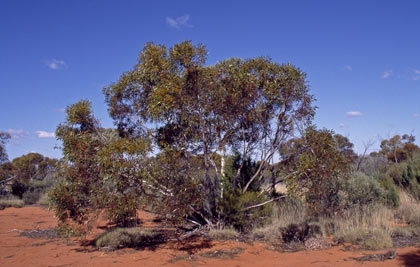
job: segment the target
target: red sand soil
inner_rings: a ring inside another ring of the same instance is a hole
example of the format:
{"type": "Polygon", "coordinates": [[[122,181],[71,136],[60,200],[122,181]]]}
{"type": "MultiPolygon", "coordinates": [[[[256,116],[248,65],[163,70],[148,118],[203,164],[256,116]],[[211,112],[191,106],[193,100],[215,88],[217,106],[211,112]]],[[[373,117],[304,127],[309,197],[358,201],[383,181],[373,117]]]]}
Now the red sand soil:
{"type": "MultiPolygon", "coordinates": [[[[57,220],[51,212],[39,207],[25,207],[20,209],[10,208],[0,211],[0,266],[169,266],[285,266],[295,266],[299,267],[314,266],[420,266],[420,248],[410,247],[395,249],[398,255],[395,259],[378,262],[361,262],[350,259],[374,253],[383,253],[387,251],[343,251],[339,245],[326,250],[310,251],[302,251],[291,253],[281,253],[271,250],[269,244],[255,242],[251,244],[232,241],[206,241],[198,239],[194,241],[182,242],[173,241],[168,243],[159,245],[154,248],[138,250],[134,249],[124,249],[112,252],[101,251],[83,241],[59,239],[36,239],[19,236],[21,230],[41,230],[50,229],[56,226],[57,220]],[[231,251],[233,250],[240,251],[235,255],[222,258],[206,257],[206,255],[223,251],[231,251]]],[[[153,220],[154,216],[150,213],[140,212],[140,216],[144,222],[143,227],[155,227],[153,220]]]]}

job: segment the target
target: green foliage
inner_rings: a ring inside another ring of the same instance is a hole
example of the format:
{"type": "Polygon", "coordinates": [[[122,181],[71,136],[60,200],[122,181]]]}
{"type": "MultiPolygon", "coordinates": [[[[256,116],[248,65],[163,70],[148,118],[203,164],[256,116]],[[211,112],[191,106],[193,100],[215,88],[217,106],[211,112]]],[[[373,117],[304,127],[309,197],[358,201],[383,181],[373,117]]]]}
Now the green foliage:
{"type": "Polygon", "coordinates": [[[118,81],[103,89],[109,108],[109,113],[114,120],[120,136],[134,139],[147,133],[151,133],[160,150],[160,154],[151,161],[150,182],[152,186],[147,189],[153,191],[159,200],[167,206],[165,210],[169,218],[181,218],[187,216],[193,216],[210,224],[218,221],[220,209],[218,205],[228,192],[232,194],[231,198],[255,204],[263,200],[246,194],[247,191],[253,191],[279,146],[294,129],[294,122],[307,122],[314,116],[313,97],[308,92],[304,73],[290,64],[280,65],[266,58],[259,58],[244,60],[235,58],[227,59],[212,66],[206,64],[207,51],[203,45],[194,45],[188,40],[168,49],[164,46],[148,43],[141,51],[134,69],[123,74],[118,81]],[[220,170],[223,160],[218,163],[218,153],[225,155],[223,151],[241,151],[240,162],[235,163],[235,169],[230,178],[234,190],[223,190],[224,170],[220,170]],[[261,158],[257,169],[252,170],[254,176],[244,173],[250,163],[248,155],[261,158]],[[198,164],[195,160],[201,157],[203,161],[198,164]],[[178,155],[175,161],[173,155],[178,155]]]}
{"type": "Polygon", "coordinates": [[[283,163],[289,174],[286,180],[289,192],[294,195],[304,198],[309,204],[314,215],[331,214],[335,211],[340,208],[339,192],[341,181],[349,176],[353,157],[348,155],[353,155],[350,145],[346,145],[346,149],[342,149],[343,138],[337,139],[333,132],[325,129],[321,130],[317,130],[313,127],[309,127],[301,138],[291,140],[282,150],[284,159],[283,163]]]}
{"type": "Polygon", "coordinates": [[[373,178],[366,175],[360,172],[353,173],[349,179],[343,181],[342,187],[343,199],[344,205],[348,207],[360,206],[372,204],[377,203],[387,203],[392,200],[387,200],[387,193],[385,189],[373,178]]]}
{"type": "Polygon", "coordinates": [[[5,143],[6,145],[7,140],[11,138],[10,134],[6,132],[0,132],[0,164],[1,164],[8,161],[8,158],[7,153],[5,147],[5,143]]]}
{"type": "Polygon", "coordinates": [[[219,203],[220,215],[222,220],[225,224],[233,226],[236,229],[240,231],[250,231],[252,228],[260,226],[270,218],[271,211],[271,205],[266,205],[250,209],[247,209],[248,207],[262,203],[268,200],[265,196],[258,192],[254,192],[250,191],[242,193],[238,190],[231,189],[233,190],[225,190],[222,198],[219,203]]]}
{"type": "Polygon", "coordinates": [[[391,181],[400,188],[405,190],[411,193],[415,198],[420,199],[420,153],[414,153],[411,158],[403,162],[391,165],[388,169],[385,175],[385,179],[393,180],[391,181]]]}
{"type": "Polygon", "coordinates": [[[69,219],[80,224],[84,223],[99,210],[104,210],[111,221],[118,224],[126,225],[134,218],[142,195],[146,191],[144,167],[146,155],[150,150],[150,144],[147,138],[138,138],[134,140],[120,137],[115,130],[101,128],[98,121],[91,113],[90,103],[86,101],[81,101],[67,108],[67,121],[57,127],[57,138],[62,141],[64,157],[60,165],[58,182],[49,193],[50,207],[55,210],[56,215],[63,224],[69,219]]]}

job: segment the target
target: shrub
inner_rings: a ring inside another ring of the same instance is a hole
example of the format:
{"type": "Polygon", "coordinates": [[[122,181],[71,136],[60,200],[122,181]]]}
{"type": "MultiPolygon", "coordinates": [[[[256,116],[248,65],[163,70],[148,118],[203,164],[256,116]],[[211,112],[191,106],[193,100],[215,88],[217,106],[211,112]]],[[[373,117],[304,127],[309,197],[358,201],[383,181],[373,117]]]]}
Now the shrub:
{"type": "Polygon", "coordinates": [[[227,228],[225,229],[218,229],[210,230],[208,234],[211,239],[218,240],[229,240],[236,239],[239,235],[239,234],[235,229],[227,228]]]}
{"type": "Polygon", "coordinates": [[[237,190],[225,190],[224,194],[219,206],[221,218],[225,224],[231,226],[240,231],[249,231],[253,228],[263,225],[270,217],[271,211],[271,206],[270,204],[255,208],[250,209],[246,209],[247,207],[264,202],[266,200],[265,196],[257,192],[247,191],[249,192],[242,193],[237,190]]]}
{"type": "Polygon", "coordinates": [[[296,224],[291,224],[286,227],[281,229],[282,235],[282,239],[285,243],[296,242],[303,242],[313,237],[318,237],[322,236],[322,231],[320,226],[315,224],[311,225],[305,222],[306,223],[296,224]]]}
{"type": "Polygon", "coordinates": [[[148,229],[138,228],[115,228],[101,235],[96,241],[96,247],[107,247],[111,249],[115,249],[127,247],[134,248],[138,248],[150,246],[158,243],[162,242],[162,237],[148,229]]]}
{"type": "Polygon", "coordinates": [[[376,203],[386,203],[387,194],[385,190],[375,179],[364,174],[360,172],[355,172],[349,179],[342,182],[342,192],[345,196],[342,196],[347,208],[357,206],[361,206],[376,203]]]}

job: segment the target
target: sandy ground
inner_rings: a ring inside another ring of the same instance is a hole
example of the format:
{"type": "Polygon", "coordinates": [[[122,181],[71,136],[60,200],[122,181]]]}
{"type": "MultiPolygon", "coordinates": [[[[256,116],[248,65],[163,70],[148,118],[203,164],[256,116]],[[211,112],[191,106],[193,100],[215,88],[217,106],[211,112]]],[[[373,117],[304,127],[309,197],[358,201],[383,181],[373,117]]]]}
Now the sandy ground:
{"type": "MultiPolygon", "coordinates": [[[[353,260],[352,257],[360,257],[368,254],[385,252],[387,251],[343,251],[339,245],[326,250],[312,251],[302,251],[291,253],[281,253],[271,250],[269,244],[255,242],[251,244],[232,241],[206,241],[201,239],[182,242],[173,241],[151,248],[141,249],[124,249],[112,252],[99,251],[86,241],[76,240],[33,238],[28,238],[20,235],[21,231],[28,230],[42,230],[54,228],[57,222],[51,212],[39,207],[25,207],[20,209],[10,208],[0,211],[0,266],[221,266],[225,267],[232,266],[290,266],[295,267],[320,266],[420,266],[420,248],[410,247],[396,249],[397,255],[395,259],[377,262],[367,261],[362,262],[353,260]]],[[[141,216],[145,226],[154,227],[152,214],[142,213],[141,216]]]]}

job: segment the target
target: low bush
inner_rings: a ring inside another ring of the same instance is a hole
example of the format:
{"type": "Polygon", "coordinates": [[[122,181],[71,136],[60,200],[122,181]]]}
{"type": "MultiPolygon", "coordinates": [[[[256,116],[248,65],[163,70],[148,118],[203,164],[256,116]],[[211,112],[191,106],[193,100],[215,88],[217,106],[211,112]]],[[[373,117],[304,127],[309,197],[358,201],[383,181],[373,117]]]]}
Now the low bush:
{"type": "Polygon", "coordinates": [[[162,238],[160,234],[155,233],[149,229],[137,228],[115,228],[101,235],[96,241],[96,248],[104,247],[115,250],[115,249],[127,247],[134,248],[141,248],[151,246],[162,242],[162,238]]]}
{"type": "Polygon", "coordinates": [[[227,228],[225,229],[220,229],[210,230],[208,234],[211,239],[216,240],[229,240],[236,239],[239,235],[239,233],[234,229],[227,228]]]}
{"type": "Polygon", "coordinates": [[[304,242],[310,238],[317,237],[321,237],[322,235],[322,231],[320,226],[315,224],[309,224],[305,222],[306,223],[296,224],[291,224],[284,228],[280,229],[282,233],[282,239],[285,243],[296,242],[304,242]]]}
{"type": "Polygon", "coordinates": [[[386,203],[386,192],[384,188],[373,178],[368,176],[361,172],[356,172],[348,179],[343,181],[342,187],[342,191],[344,195],[342,200],[345,202],[347,209],[355,206],[361,206],[370,204],[375,203],[386,203]]]}

